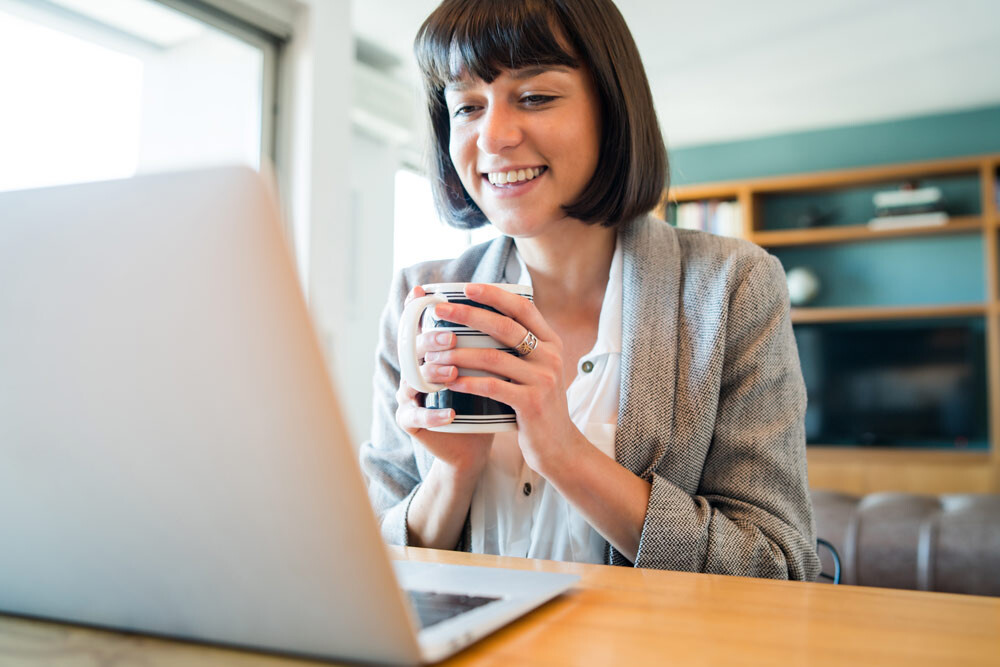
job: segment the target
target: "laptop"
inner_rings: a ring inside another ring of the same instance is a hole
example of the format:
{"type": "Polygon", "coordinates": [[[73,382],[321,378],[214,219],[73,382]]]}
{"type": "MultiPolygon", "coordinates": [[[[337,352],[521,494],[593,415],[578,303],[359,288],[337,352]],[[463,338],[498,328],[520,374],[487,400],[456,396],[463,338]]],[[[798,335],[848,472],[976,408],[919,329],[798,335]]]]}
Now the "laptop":
{"type": "Polygon", "coordinates": [[[579,577],[562,574],[392,561],[383,542],[306,306],[272,193],[258,174],[245,168],[222,168],[0,194],[0,612],[316,658],[404,664],[439,661],[570,588],[579,577]]]}

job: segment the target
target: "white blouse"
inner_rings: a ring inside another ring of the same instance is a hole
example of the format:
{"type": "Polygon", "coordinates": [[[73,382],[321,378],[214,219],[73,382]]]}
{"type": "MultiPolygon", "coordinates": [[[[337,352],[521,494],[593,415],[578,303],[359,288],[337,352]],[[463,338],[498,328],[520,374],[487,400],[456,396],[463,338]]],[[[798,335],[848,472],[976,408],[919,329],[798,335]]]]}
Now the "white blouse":
{"type": "MultiPolygon", "coordinates": [[[[489,459],[473,495],[470,512],[471,532],[471,552],[566,561],[604,563],[606,541],[546,480],[527,466],[519,449],[515,432],[496,434],[489,459]]],[[[600,316],[597,339],[591,351],[580,359],[576,377],[567,389],[568,406],[571,420],[592,444],[609,457],[614,458],[614,441],[618,416],[622,323],[622,246],[617,241],[600,316]]],[[[504,275],[505,283],[531,285],[530,275],[515,248],[511,254],[504,275]]]]}

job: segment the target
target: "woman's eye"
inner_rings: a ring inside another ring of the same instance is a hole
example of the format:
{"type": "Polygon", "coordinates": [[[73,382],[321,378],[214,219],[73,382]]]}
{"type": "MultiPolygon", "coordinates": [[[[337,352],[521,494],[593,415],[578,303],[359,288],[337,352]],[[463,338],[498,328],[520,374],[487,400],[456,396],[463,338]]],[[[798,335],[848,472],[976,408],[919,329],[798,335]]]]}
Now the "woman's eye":
{"type": "Polygon", "coordinates": [[[541,106],[555,99],[555,97],[553,96],[537,94],[532,94],[530,95],[526,95],[521,98],[523,103],[529,106],[541,106]]]}
{"type": "Polygon", "coordinates": [[[462,105],[455,108],[453,112],[453,117],[459,117],[467,115],[475,111],[476,107],[469,105],[462,105]]]}

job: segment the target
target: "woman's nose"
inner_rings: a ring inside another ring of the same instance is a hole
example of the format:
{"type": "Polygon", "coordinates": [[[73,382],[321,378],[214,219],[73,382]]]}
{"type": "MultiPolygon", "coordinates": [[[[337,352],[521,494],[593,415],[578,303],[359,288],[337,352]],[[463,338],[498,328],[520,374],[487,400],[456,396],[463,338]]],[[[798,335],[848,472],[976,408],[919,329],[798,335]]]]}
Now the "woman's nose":
{"type": "Polygon", "coordinates": [[[504,105],[494,105],[489,107],[481,118],[477,146],[483,152],[489,154],[498,154],[504,150],[518,145],[522,139],[522,133],[516,113],[504,105]]]}

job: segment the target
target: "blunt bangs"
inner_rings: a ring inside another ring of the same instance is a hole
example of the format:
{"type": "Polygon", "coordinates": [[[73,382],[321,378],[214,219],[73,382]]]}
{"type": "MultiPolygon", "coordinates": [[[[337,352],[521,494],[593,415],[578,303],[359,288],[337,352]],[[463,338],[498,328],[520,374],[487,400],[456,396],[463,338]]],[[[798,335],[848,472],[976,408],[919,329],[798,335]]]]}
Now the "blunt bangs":
{"type": "Polygon", "coordinates": [[[530,1],[526,2],[475,2],[451,3],[450,10],[433,23],[427,21],[418,34],[415,49],[417,61],[429,87],[435,91],[443,90],[447,85],[469,75],[490,84],[504,70],[516,70],[531,66],[562,66],[579,68],[579,60],[564,48],[556,27],[560,24],[559,18],[549,5],[530,1]]]}
{"type": "Polygon", "coordinates": [[[422,25],[414,41],[415,56],[423,77],[430,126],[429,175],[437,209],[448,225],[463,229],[476,228],[490,223],[463,186],[449,155],[450,119],[444,95],[445,87],[468,76],[491,84],[503,71],[542,66],[584,67],[595,83],[600,109],[602,133],[596,171],[577,200],[562,205],[566,215],[587,223],[609,226],[625,223],[653,209],[667,185],[668,173],[666,152],[642,62],[628,27],[612,0],[444,0],[422,25]]]}

